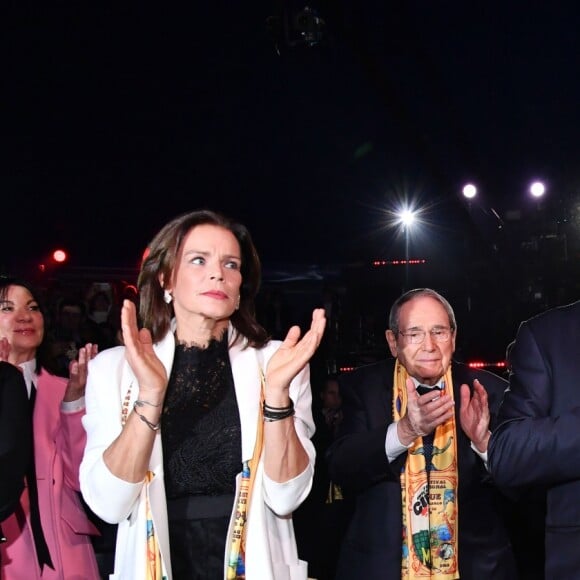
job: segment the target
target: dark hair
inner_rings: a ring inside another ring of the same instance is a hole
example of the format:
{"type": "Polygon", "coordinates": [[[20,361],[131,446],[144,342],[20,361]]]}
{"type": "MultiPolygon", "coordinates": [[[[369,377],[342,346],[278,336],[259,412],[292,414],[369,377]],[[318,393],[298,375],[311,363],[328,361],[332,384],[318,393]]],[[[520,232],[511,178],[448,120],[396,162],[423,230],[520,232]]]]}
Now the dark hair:
{"type": "Polygon", "coordinates": [[[142,325],[151,331],[153,342],[158,342],[169,332],[173,313],[173,306],[164,302],[164,290],[160,282],[160,275],[164,281],[171,280],[184,241],[189,232],[197,226],[208,224],[221,227],[231,232],[240,244],[242,262],[241,266],[242,284],[240,291],[240,299],[239,308],[231,315],[230,320],[237,332],[247,338],[250,346],[259,347],[263,346],[269,338],[267,331],[257,322],[255,314],[255,299],[261,283],[261,266],[258,254],[246,227],[218,213],[208,210],[198,210],[180,215],[165,225],[155,236],[149,245],[139,273],[137,285],[139,292],[139,312],[142,325]]]}
{"type": "Polygon", "coordinates": [[[31,283],[24,279],[14,276],[0,276],[0,301],[6,300],[9,288],[13,286],[19,286],[27,289],[38,304],[45,324],[43,338],[36,350],[36,363],[35,372],[40,373],[41,369],[44,368],[53,374],[55,370],[51,360],[48,334],[46,326],[47,312],[42,300],[40,298],[40,293],[31,283]]]}
{"type": "Polygon", "coordinates": [[[433,298],[439,302],[445,309],[448,315],[450,328],[454,332],[457,328],[455,316],[453,309],[448,301],[440,294],[434,290],[429,288],[416,288],[401,295],[392,305],[389,315],[389,328],[394,334],[398,334],[399,330],[399,316],[401,307],[406,303],[420,296],[425,296],[433,298]]]}

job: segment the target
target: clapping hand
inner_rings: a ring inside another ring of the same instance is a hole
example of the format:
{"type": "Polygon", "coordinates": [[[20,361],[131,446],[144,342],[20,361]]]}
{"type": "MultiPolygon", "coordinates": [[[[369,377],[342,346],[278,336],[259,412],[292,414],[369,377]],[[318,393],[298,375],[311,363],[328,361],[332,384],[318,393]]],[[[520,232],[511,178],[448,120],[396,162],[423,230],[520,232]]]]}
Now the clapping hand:
{"type": "Polygon", "coordinates": [[[6,337],[2,337],[1,339],[0,337],[0,361],[8,361],[10,350],[10,343],[9,343],[7,338],[6,337]]]}
{"type": "Polygon", "coordinates": [[[478,450],[482,453],[486,452],[490,436],[489,426],[490,420],[487,392],[479,380],[475,379],[473,383],[473,395],[470,391],[469,385],[463,383],[460,388],[461,403],[460,410],[460,420],[462,429],[478,450]]]}
{"type": "Polygon", "coordinates": [[[289,329],[285,339],[268,363],[266,371],[266,382],[268,394],[281,395],[285,389],[288,389],[291,381],[304,367],[314,354],[322,339],[326,323],[325,312],[321,307],[313,311],[311,327],[300,340],[301,332],[299,326],[294,326],[289,329]]]}
{"type": "Polygon", "coordinates": [[[154,351],[150,330],[144,328],[138,329],[137,321],[136,306],[132,301],[124,299],[121,315],[121,323],[123,342],[126,349],[126,358],[138,381],[140,390],[140,396],[155,404],[163,400],[168,381],[167,373],[163,364],[154,351]]]}
{"type": "Polygon", "coordinates": [[[408,445],[417,438],[432,433],[437,426],[444,423],[452,417],[454,412],[454,404],[450,396],[439,390],[421,395],[418,394],[415,384],[411,378],[407,378],[406,382],[407,396],[407,408],[405,416],[399,423],[401,431],[399,431],[399,438],[404,445],[408,445]]]}
{"type": "Polygon", "coordinates": [[[88,373],[88,362],[98,354],[98,344],[87,343],[85,346],[79,348],[77,359],[73,360],[69,363],[69,379],[63,401],[68,402],[77,400],[84,396],[88,373]]]}

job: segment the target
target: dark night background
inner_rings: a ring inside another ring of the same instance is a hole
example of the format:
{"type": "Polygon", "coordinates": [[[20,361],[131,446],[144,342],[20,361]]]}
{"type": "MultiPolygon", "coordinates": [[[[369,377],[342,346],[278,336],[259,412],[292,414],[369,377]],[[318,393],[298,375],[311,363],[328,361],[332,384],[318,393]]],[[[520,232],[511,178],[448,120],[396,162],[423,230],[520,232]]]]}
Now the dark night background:
{"type": "Polygon", "coordinates": [[[376,0],[215,2],[174,4],[48,2],[7,9],[3,101],[5,154],[2,175],[2,270],[21,271],[46,261],[51,250],[60,245],[70,250],[69,268],[90,272],[136,267],[145,245],[163,223],[178,213],[203,206],[221,210],[248,224],[272,281],[283,271],[304,279],[312,273],[334,287],[352,328],[370,316],[383,329],[389,304],[405,285],[400,266],[372,270],[372,258],[404,258],[404,235],[392,223],[393,213],[404,201],[421,210],[422,226],[410,236],[409,256],[427,259],[427,264],[410,267],[410,286],[429,285],[443,291],[457,309],[463,353],[500,357],[522,317],[578,296],[578,218],[580,101],[578,31],[580,7],[572,2],[380,2],[376,0]],[[527,190],[532,179],[542,179],[548,187],[542,202],[531,201],[527,190]],[[468,180],[477,184],[480,193],[469,206],[460,190],[468,180]],[[325,22],[318,28],[309,27],[303,13],[308,6],[325,22]]]}

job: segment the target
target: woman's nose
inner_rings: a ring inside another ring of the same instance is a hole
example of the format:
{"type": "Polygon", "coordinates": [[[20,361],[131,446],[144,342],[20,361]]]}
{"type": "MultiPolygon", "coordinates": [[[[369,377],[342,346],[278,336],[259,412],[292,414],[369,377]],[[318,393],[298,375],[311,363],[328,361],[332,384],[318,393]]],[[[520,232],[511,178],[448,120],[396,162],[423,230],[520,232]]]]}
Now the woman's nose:
{"type": "Polygon", "coordinates": [[[17,313],[17,319],[20,320],[30,320],[32,316],[30,311],[28,309],[24,308],[25,309],[18,310],[17,313]]]}

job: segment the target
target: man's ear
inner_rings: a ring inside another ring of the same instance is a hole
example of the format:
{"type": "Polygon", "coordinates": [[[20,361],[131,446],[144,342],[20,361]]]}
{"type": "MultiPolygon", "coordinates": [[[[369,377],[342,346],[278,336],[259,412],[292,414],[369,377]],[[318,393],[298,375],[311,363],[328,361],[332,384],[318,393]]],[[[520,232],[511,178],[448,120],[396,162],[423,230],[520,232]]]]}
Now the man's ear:
{"type": "Polygon", "coordinates": [[[387,329],[385,333],[386,339],[389,346],[390,351],[393,357],[397,358],[397,339],[395,334],[392,330],[388,329],[387,329]]]}

